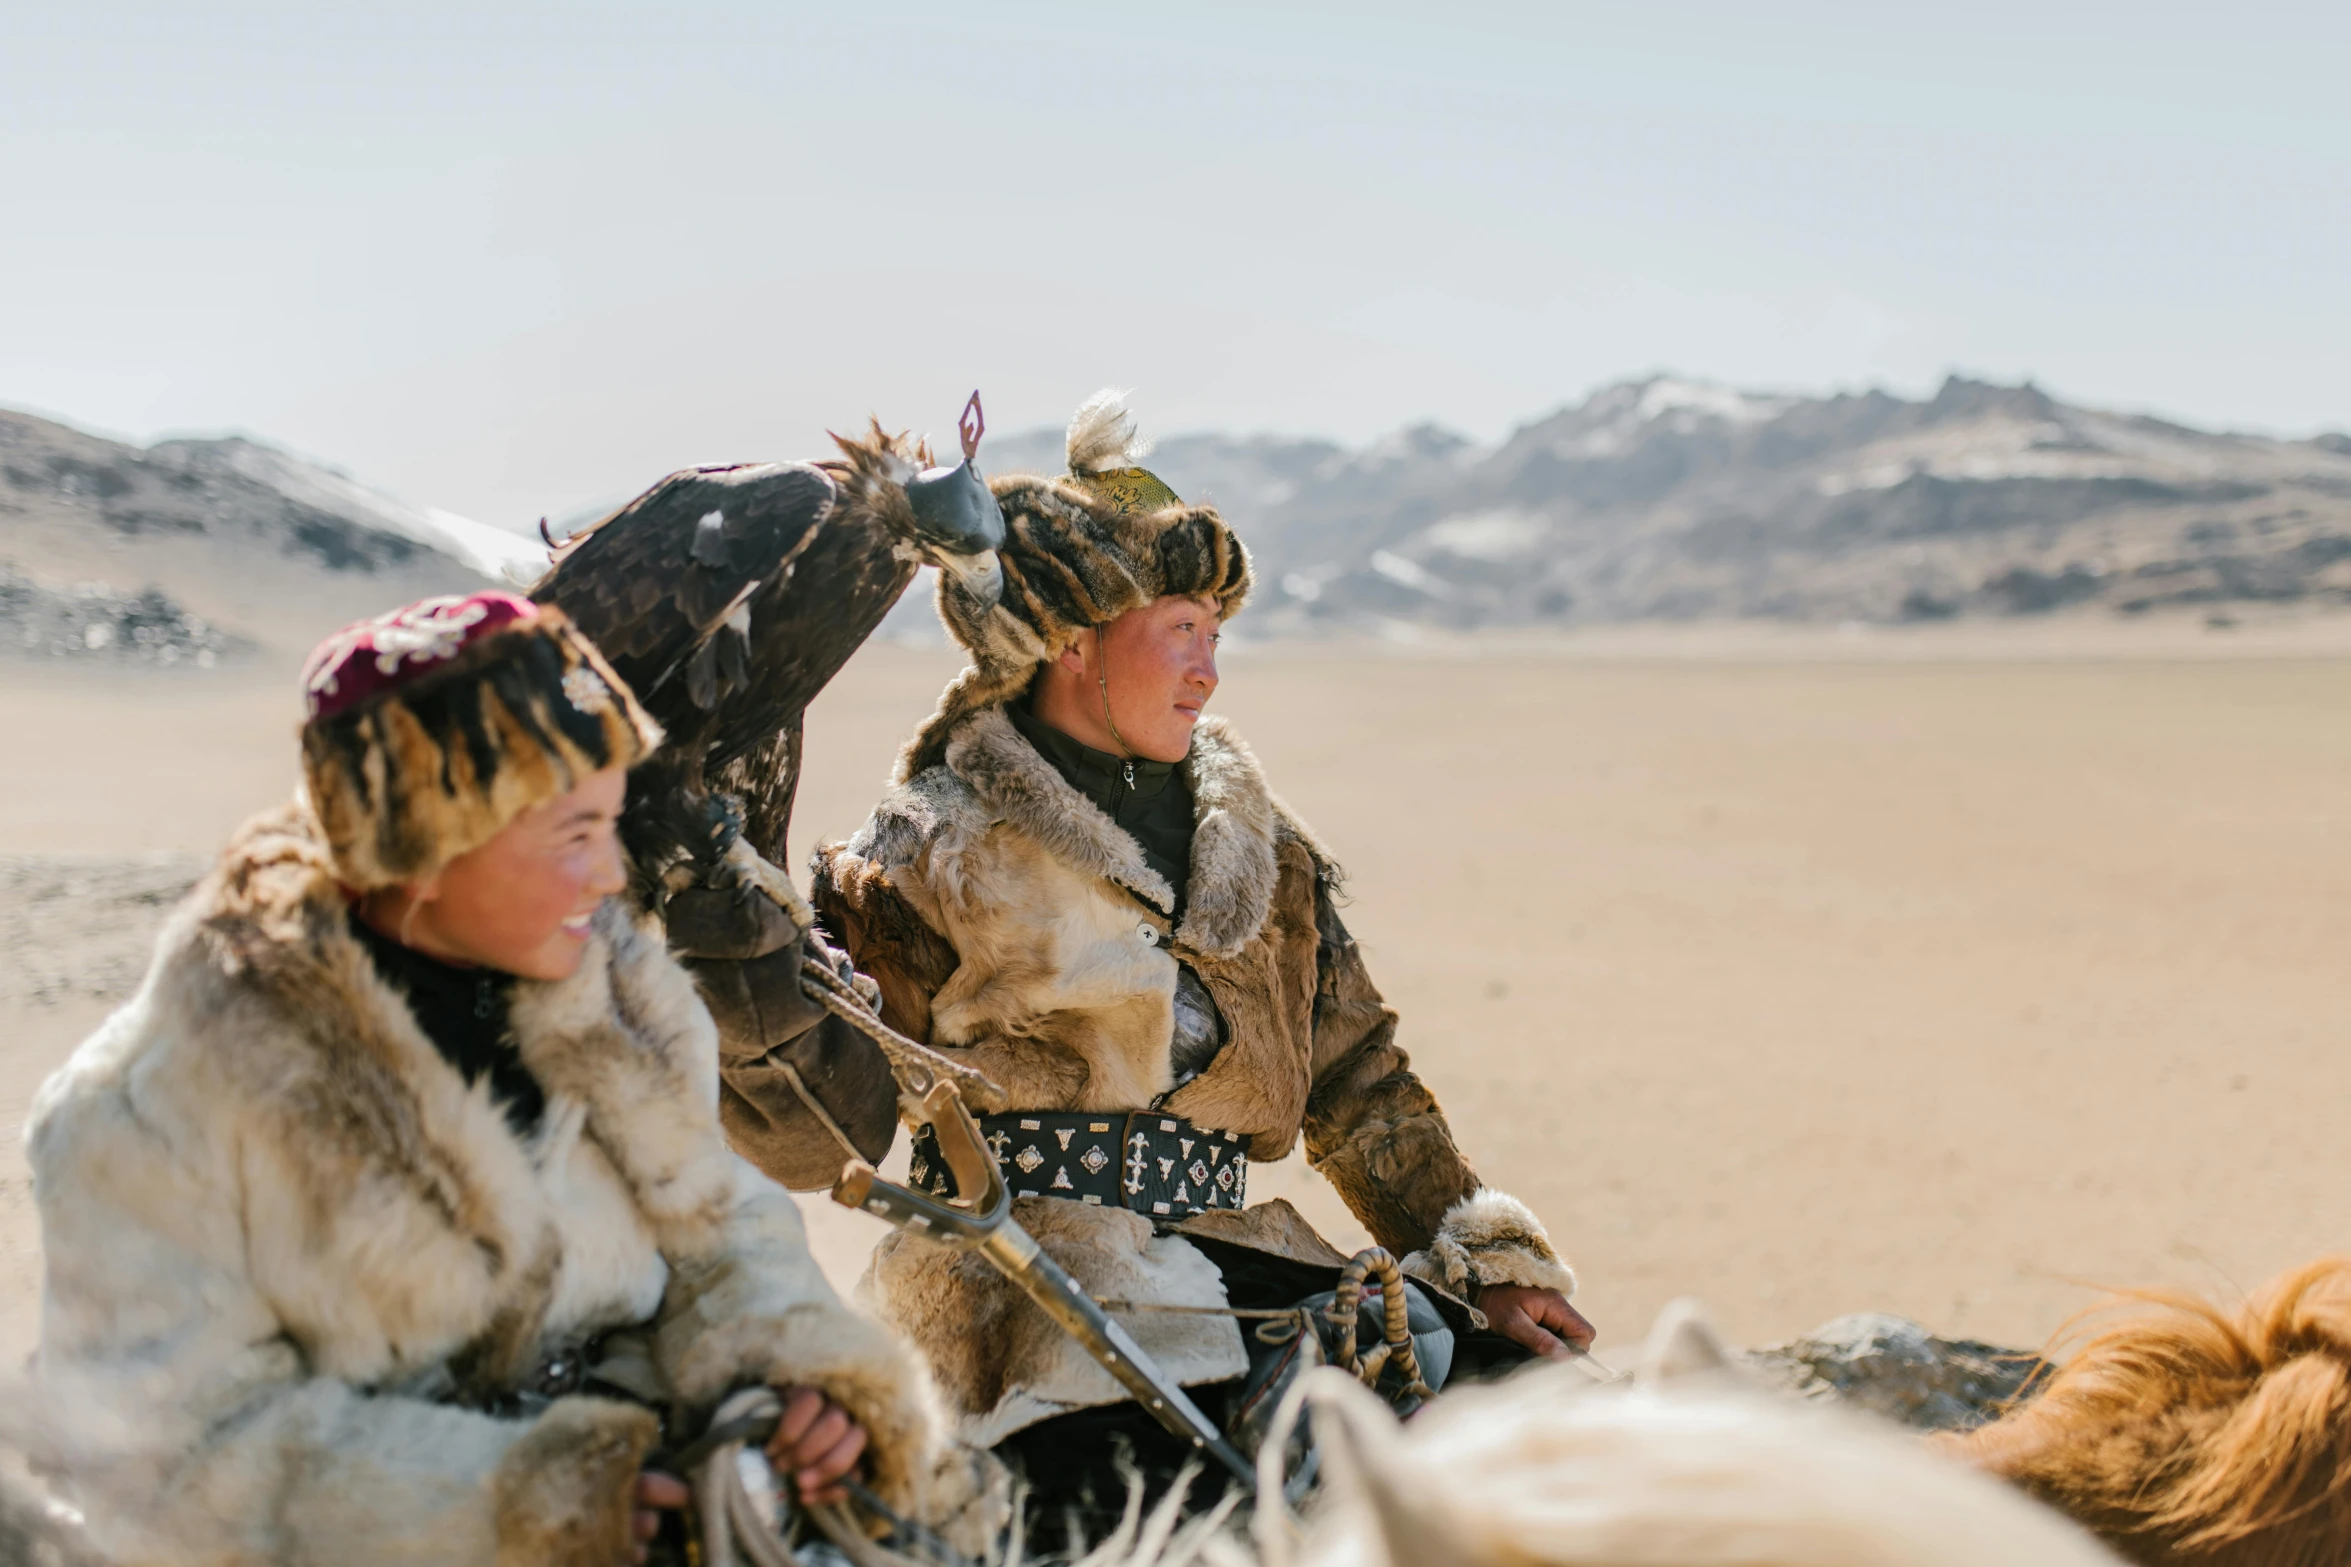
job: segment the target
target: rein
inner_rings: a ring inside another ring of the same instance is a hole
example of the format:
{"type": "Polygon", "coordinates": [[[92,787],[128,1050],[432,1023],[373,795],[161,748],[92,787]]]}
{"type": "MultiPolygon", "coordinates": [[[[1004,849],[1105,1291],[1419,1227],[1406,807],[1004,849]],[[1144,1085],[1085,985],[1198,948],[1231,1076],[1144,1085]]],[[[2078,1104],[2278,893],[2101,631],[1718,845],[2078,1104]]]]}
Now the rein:
{"type": "MultiPolygon", "coordinates": [[[[787,1503],[785,1485],[768,1464],[762,1447],[781,1423],[782,1402],[773,1389],[762,1386],[741,1389],[720,1404],[704,1436],[664,1462],[686,1473],[693,1496],[702,1567],[807,1567],[786,1539],[787,1503]]],[[[843,1483],[857,1506],[888,1527],[892,1539],[918,1548],[918,1556],[872,1540],[855,1515],[841,1503],[800,1508],[831,1545],[857,1567],[971,1567],[970,1563],[936,1534],[900,1516],[868,1488],[851,1479],[843,1483]]]]}

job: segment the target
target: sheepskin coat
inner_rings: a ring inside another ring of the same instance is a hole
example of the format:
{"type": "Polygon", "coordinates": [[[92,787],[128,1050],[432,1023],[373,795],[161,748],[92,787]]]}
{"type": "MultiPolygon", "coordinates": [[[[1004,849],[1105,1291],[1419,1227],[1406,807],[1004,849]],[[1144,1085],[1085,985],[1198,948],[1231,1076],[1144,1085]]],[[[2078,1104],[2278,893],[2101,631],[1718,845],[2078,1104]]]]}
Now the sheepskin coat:
{"type": "MultiPolygon", "coordinates": [[[[817,908],[859,967],[877,981],[892,1026],[954,1053],[1006,1088],[1010,1109],[1127,1111],[1159,1106],[1204,1128],[1245,1134],[1253,1162],[1278,1161],[1300,1144],[1378,1241],[1418,1273],[1460,1295],[1494,1281],[1573,1289],[1573,1278],[1526,1207],[1479,1182],[1396,1039],[1397,1015],[1383,1002],[1337,912],[1335,865],[1270,791],[1250,749],[1219,719],[1200,723],[1185,767],[1196,819],[1181,925],[1170,925],[1174,893],[1128,833],[1081,795],[994,705],[959,719],[948,732],[942,759],[891,791],[852,840],[816,853],[817,908]],[[1175,1088],[1170,1063],[1179,962],[1194,969],[1222,1013],[1227,1042],[1202,1074],[1175,1088]]],[[[970,1441],[990,1443],[1042,1417],[1124,1398],[1115,1381],[979,1260],[895,1234],[879,1245],[865,1283],[883,1315],[922,1346],[970,1441]]],[[[1309,1261],[1340,1261],[1284,1202],[1162,1226],[1130,1211],[1039,1197],[1016,1200],[1015,1213],[1053,1257],[1096,1296],[1213,1306],[1226,1304],[1220,1273],[1185,1231],[1309,1261]]],[[[1145,1312],[1126,1325],[1163,1366],[1188,1384],[1239,1375],[1245,1362],[1232,1318],[1145,1312]]]]}
{"type": "Polygon", "coordinates": [[[693,1411],[747,1381],[814,1384],[868,1427],[876,1483],[903,1505],[931,1508],[946,1424],[920,1363],[884,1329],[841,1305],[810,1256],[793,1199],[727,1150],[718,1125],[715,1032],[686,975],[616,901],[600,914],[582,965],[568,980],[515,983],[511,1032],[548,1098],[545,1117],[526,1139],[439,1054],[355,939],[315,820],[298,804],[254,820],[168,925],[143,988],[41,1090],[28,1131],[46,1266],[38,1374],[94,1450],[60,1457],[65,1479],[126,1560],[343,1567],[376,1563],[607,1567],[627,1557],[630,1484],[657,1431],[653,1413],[624,1400],[566,1395],[529,1416],[485,1413],[547,1357],[609,1330],[632,1329],[657,1399],[693,1411]]]}

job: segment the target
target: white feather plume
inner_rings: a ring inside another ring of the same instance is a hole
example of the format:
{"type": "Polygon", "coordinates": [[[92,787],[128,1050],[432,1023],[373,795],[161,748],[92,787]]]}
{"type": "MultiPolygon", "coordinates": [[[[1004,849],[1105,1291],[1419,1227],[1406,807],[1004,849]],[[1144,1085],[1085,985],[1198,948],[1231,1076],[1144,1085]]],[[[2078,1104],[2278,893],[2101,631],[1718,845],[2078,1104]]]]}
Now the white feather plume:
{"type": "Polygon", "coordinates": [[[1124,389],[1104,389],[1091,396],[1074,414],[1067,429],[1067,462],[1071,474],[1086,475],[1135,466],[1150,452],[1151,444],[1139,435],[1125,401],[1129,393],[1124,389]]]}

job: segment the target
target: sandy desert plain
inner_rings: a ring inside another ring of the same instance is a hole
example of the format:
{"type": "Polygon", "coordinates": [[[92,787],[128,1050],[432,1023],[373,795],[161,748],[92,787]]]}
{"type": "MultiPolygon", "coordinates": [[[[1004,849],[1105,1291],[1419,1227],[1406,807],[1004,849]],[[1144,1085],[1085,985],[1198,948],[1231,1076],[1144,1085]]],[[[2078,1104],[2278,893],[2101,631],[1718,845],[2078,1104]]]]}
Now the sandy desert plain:
{"type": "MultiPolygon", "coordinates": [[[[1634,632],[1551,646],[1236,649],[1217,699],[1353,875],[1350,917],[1415,1055],[1484,1177],[1531,1200],[1578,1268],[1605,1346],[1634,1338],[1669,1297],[1700,1296],[1737,1340],[1765,1343],[1860,1308],[1903,1312],[1944,1333],[2037,1344],[2102,1286],[2165,1283],[2229,1292],[2351,1239],[2351,742],[2351,626],[2325,623],[2265,630],[1944,627],[1915,633],[1634,632]]],[[[36,1336],[40,1240],[16,1128],[38,1083],[135,984],[156,924],[235,822],[289,788],[296,703],[286,661],[235,669],[111,672],[0,665],[0,1356],[12,1362],[36,1336]]],[[[894,748],[953,668],[946,653],[871,645],[814,709],[794,847],[851,830],[880,786],[894,748]]],[[[850,1286],[875,1227],[813,1194],[803,1204],[829,1271],[850,1286]]],[[[1298,1159],[1259,1172],[1257,1194],[1291,1196],[1344,1244],[1362,1233],[1298,1159]]]]}

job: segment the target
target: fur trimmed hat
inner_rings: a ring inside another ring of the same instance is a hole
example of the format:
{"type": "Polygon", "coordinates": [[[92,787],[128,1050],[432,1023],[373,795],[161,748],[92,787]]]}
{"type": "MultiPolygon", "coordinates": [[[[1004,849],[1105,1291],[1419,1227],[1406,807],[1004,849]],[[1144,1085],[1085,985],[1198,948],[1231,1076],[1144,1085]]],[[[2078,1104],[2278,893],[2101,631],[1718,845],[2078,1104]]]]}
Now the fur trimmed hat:
{"type": "Polygon", "coordinates": [[[1214,599],[1225,619],[1240,611],[1253,584],[1248,553],[1213,507],[1186,505],[1160,478],[1139,465],[1149,446],[1139,438],[1122,393],[1105,390],[1082,404],[1067,429],[1067,473],[1053,479],[1014,475],[990,481],[1005,519],[1001,592],[992,603],[981,600],[953,573],[941,573],[937,601],[941,620],[972,660],[943,693],[937,709],[901,752],[896,777],[902,783],[942,759],[948,733],[964,716],[1023,695],[1040,665],[1060,655],[1083,632],[1169,594],[1214,599]]]}
{"type": "Polygon", "coordinates": [[[484,843],[522,812],[564,795],[596,771],[635,764],[659,746],[662,733],[618,675],[560,611],[504,592],[430,598],[343,629],[315,649],[302,673],[308,716],[302,730],[305,790],[330,847],[339,879],[354,890],[368,890],[418,880],[484,843]]]}

